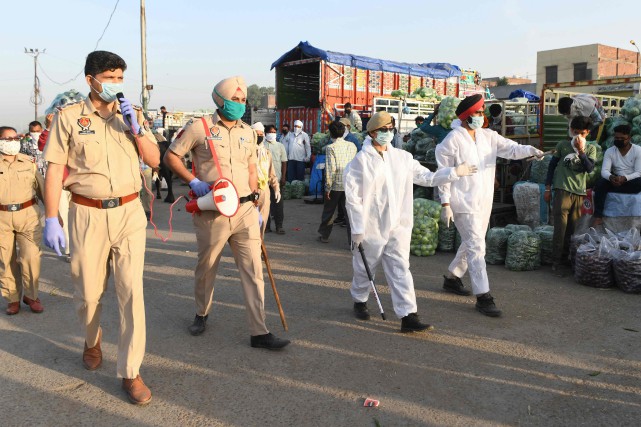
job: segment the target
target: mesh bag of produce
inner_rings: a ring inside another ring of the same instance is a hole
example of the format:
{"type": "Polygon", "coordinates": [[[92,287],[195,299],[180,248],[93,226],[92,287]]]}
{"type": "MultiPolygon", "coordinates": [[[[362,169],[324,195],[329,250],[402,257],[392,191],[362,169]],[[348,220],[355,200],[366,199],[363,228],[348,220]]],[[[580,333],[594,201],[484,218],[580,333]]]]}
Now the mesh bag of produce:
{"type": "Polygon", "coordinates": [[[546,155],[542,160],[538,161],[532,161],[530,171],[530,177],[529,181],[534,183],[541,184],[545,184],[547,176],[547,172],[549,167],[549,164],[553,156],[551,155],[546,155]]]}
{"type": "Polygon", "coordinates": [[[462,242],[462,238],[458,230],[456,230],[454,252],[457,252],[462,242]]]}
{"type": "Polygon", "coordinates": [[[600,243],[597,244],[591,237],[587,237],[590,241],[579,246],[576,253],[574,278],[576,282],[582,285],[598,288],[610,288],[614,286],[614,278],[612,266],[613,262],[613,250],[619,247],[608,238],[602,238],[600,243]]]}
{"type": "Polygon", "coordinates": [[[553,248],[553,243],[554,227],[546,225],[544,226],[535,227],[534,231],[539,237],[541,241],[541,265],[551,265],[553,262],[553,258],[552,254],[553,248]]]}
{"type": "Polygon", "coordinates": [[[539,184],[528,182],[517,182],[513,188],[513,197],[519,223],[526,225],[533,228],[539,226],[541,223],[541,193],[539,184]]]}
{"type": "Polygon", "coordinates": [[[441,205],[437,202],[426,199],[419,198],[414,200],[413,206],[414,222],[410,246],[411,253],[417,256],[430,256],[434,254],[438,245],[439,228],[438,223],[438,218],[440,217],[441,205]]]}
{"type": "Polygon", "coordinates": [[[520,224],[509,224],[505,226],[505,229],[512,233],[518,231],[532,231],[532,230],[528,225],[520,224]]]}
{"type": "Polygon", "coordinates": [[[502,227],[494,227],[487,232],[486,239],[486,248],[485,261],[489,264],[495,265],[504,264],[506,259],[508,240],[509,237],[512,232],[502,227]]]}
{"type": "Polygon", "coordinates": [[[446,129],[450,129],[452,121],[458,118],[457,117],[455,111],[461,101],[459,98],[454,97],[450,96],[447,96],[442,99],[437,116],[438,123],[446,129]]]}
{"type": "Polygon", "coordinates": [[[425,199],[428,197],[428,188],[426,187],[416,185],[413,191],[413,198],[416,199],[420,198],[425,199]]]}
{"type": "Polygon", "coordinates": [[[72,89],[56,95],[56,96],[50,105],[45,111],[45,115],[54,114],[58,109],[70,104],[86,100],[85,99],[85,95],[79,92],[74,89],[72,89]]]}
{"type": "Polygon", "coordinates": [[[457,230],[453,222],[450,222],[450,226],[448,227],[441,221],[439,221],[439,226],[438,245],[437,250],[445,252],[453,252],[455,249],[455,245],[457,230]]]}
{"type": "Polygon", "coordinates": [[[514,231],[508,238],[507,252],[505,260],[505,264],[506,268],[512,271],[529,271],[534,270],[540,267],[540,239],[538,235],[531,231],[514,231]]]}
{"type": "Polygon", "coordinates": [[[290,182],[286,182],[284,186],[281,189],[281,195],[283,200],[289,200],[293,197],[291,195],[292,187],[290,182]]]}
{"type": "Polygon", "coordinates": [[[303,181],[297,180],[293,180],[291,183],[291,198],[296,199],[300,199],[304,197],[305,193],[305,182],[303,181]]]}

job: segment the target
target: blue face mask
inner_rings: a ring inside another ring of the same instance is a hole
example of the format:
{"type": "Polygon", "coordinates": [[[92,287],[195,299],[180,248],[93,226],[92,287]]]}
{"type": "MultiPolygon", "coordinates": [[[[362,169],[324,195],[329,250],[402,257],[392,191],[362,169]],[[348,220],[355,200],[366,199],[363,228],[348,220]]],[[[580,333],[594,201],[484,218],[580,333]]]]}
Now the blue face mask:
{"type": "Polygon", "coordinates": [[[102,88],[102,92],[98,93],[92,86],[92,89],[98,94],[100,98],[106,102],[110,103],[116,101],[116,94],[123,91],[124,87],[124,83],[117,83],[101,82],[96,79],[92,76],[93,79],[101,84],[102,88]]]}
{"type": "Polygon", "coordinates": [[[468,126],[473,130],[480,129],[483,125],[484,121],[484,117],[482,116],[473,116],[469,118],[468,122],[468,126]]]}
{"type": "Polygon", "coordinates": [[[214,93],[223,99],[224,103],[223,107],[219,108],[221,112],[227,119],[232,120],[237,120],[241,118],[245,114],[246,108],[246,104],[232,101],[226,99],[221,95],[214,88],[214,93]]]}

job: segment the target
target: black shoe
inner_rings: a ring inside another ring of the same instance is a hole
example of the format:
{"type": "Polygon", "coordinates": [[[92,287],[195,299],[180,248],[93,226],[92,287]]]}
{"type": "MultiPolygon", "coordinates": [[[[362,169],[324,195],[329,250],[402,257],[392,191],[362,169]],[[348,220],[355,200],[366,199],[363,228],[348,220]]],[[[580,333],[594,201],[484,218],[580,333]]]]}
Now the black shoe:
{"type": "Polygon", "coordinates": [[[337,219],[333,221],[333,225],[341,225],[345,224],[345,220],[343,219],[338,219],[337,217],[337,219]]]}
{"type": "Polygon", "coordinates": [[[490,317],[500,317],[502,313],[495,305],[493,297],[492,297],[489,292],[484,294],[477,296],[476,309],[483,314],[490,317]]]}
{"type": "Polygon", "coordinates": [[[273,334],[269,333],[263,335],[251,336],[250,345],[254,348],[263,348],[271,350],[277,350],[281,349],[290,344],[289,340],[277,338],[273,334]]]}
{"type": "Polygon", "coordinates": [[[354,305],[354,311],[356,318],[360,319],[361,320],[369,320],[370,316],[369,311],[365,302],[355,302],[354,305]]]}
{"type": "Polygon", "coordinates": [[[191,335],[196,336],[200,335],[205,331],[207,319],[209,315],[203,316],[196,315],[193,324],[188,328],[191,335]]]}
{"type": "Polygon", "coordinates": [[[402,318],[401,327],[401,332],[405,333],[410,332],[418,332],[428,330],[432,330],[434,326],[427,324],[421,323],[419,317],[417,313],[410,313],[410,314],[402,318]]]}
{"type": "Polygon", "coordinates": [[[267,233],[271,233],[272,232],[271,228],[266,228],[265,231],[267,233]]]}
{"type": "Polygon", "coordinates": [[[443,275],[444,278],[443,289],[448,292],[454,293],[458,295],[467,296],[471,294],[470,290],[465,289],[464,285],[460,278],[456,277],[455,279],[451,279],[443,275]]]}

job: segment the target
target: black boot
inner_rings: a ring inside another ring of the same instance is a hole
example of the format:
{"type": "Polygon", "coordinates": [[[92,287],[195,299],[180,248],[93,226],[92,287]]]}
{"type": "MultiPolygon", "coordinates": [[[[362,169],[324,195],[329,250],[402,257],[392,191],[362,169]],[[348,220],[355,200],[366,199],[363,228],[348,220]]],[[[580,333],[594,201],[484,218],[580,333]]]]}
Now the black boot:
{"type": "Polygon", "coordinates": [[[419,317],[417,313],[411,313],[406,316],[402,318],[401,327],[401,332],[405,333],[408,332],[418,332],[428,330],[432,330],[434,326],[427,324],[421,323],[419,317]]]}
{"type": "Polygon", "coordinates": [[[471,294],[470,290],[465,289],[464,285],[460,278],[457,277],[453,279],[443,276],[444,278],[443,289],[448,292],[454,293],[458,295],[467,296],[471,294]]]}
{"type": "Polygon", "coordinates": [[[355,302],[354,305],[354,311],[356,318],[360,319],[361,320],[369,320],[370,316],[369,311],[367,307],[366,302],[355,302]]]}
{"type": "Polygon", "coordinates": [[[200,335],[205,331],[207,319],[209,315],[203,316],[196,315],[193,324],[188,328],[191,335],[196,336],[200,335]]]}
{"type": "Polygon", "coordinates": [[[489,292],[484,294],[477,296],[476,309],[483,314],[490,317],[497,317],[501,316],[502,312],[496,307],[494,300],[489,292]]]}
{"type": "Polygon", "coordinates": [[[280,339],[276,337],[273,334],[269,333],[263,335],[251,336],[250,343],[251,347],[256,348],[263,348],[271,350],[277,350],[281,349],[290,344],[290,341],[285,339],[280,339]]]}

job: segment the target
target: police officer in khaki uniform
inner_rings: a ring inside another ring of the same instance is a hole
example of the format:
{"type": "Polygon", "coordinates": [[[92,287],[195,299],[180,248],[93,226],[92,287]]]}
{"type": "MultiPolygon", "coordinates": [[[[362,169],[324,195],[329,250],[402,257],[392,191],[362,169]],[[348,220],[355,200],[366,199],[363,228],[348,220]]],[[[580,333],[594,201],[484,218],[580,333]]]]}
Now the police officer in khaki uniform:
{"type": "Polygon", "coordinates": [[[23,301],[35,313],[41,313],[44,309],[38,297],[38,284],[39,284],[42,229],[40,223],[40,211],[36,198],[43,199],[44,180],[30,156],[20,153],[20,140],[14,128],[3,126],[0,130],[0,291],[8,303],[6,313],[12,316],[20,311],[20,297],[23,292],[23,301]]]}
{"type": "Polygon", "coordinates": [[[86,79],[91,92],[85,101],[68,106],[56,113],[44,152],[49,165],[46,177],[46,205],[44,239],[46,245],[60,254],[59,246],[64,246],[64,234],[57,220],[63,172],[66,165],[70,173],[63,184],[72,194],[69,212],[71,243],[71,273],[75,288],[74,300],[85,337],[84,365],[87,370],[97,369],[102,362],[100,316],[102,307],[101,298],[106,289],[109,274],[108,265],[112,265],[120,318],[120,331],[118,343],[117,376],[122,378],[122,386],[133,404],[144,404],[150,402],[151,394],[138,373],[144,356],[146,335],[143,293],[143,271],[147,220],[138,194],[141,187],[139,157],[152,168],[159,165],[159,151],[151,133],[146,133],[142,111],[123,98],[116,102],[116,94],[122,91],[123,74],[127,65],[119,55],[104,51],[95,51],[88,55],[85,66],[86,79]]]}
{"type": "MultiPolygon", "coordinates": [[[[269,332],[265,324],[263,268],[261,262],[261,241],[257,210],[254,206],[252,194],[258,191],[256,160],[256,135],[249,125],[240,120],[245,110],[247,87],[242,77],[231,77],[220,82],[215,86],[212,96],[218,109],[213,115],[206,117],[206,123],[211,133],[211,141],[218,157],[222,175],[233,182],[240,198],[240,208],[234,216],[226,217],[214,210],[204,211],[193,216],[198,248],[198,261],[195,273],[195,292],[196,314],[195,319],[189,330],[192,335],[202,335],[211,308],[216,272],[225,243],[229,242],[240,273],[251,336],[250,343],[252,347],[278,349],[285,347],[290,341],[277,338],[269,332]]],[[[219,177],[207,139],[203,121],[197,118],[187,125],[165,154],[164,161],[183,181],[187,182],[198,197],[208,194],[211,184],[219,177]],[[184,167],[181,158],[191,152],[196,169],[195,176],[184,167]]]]}

